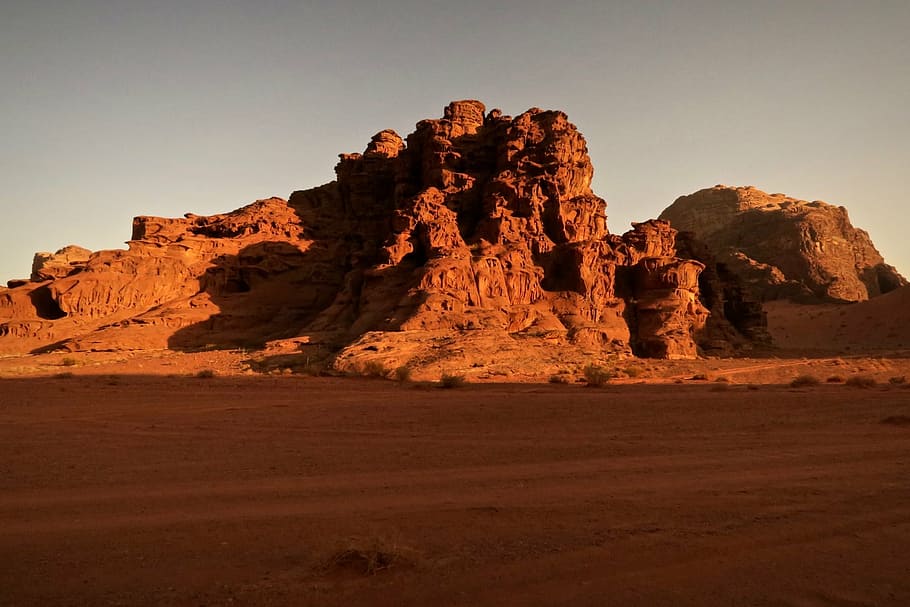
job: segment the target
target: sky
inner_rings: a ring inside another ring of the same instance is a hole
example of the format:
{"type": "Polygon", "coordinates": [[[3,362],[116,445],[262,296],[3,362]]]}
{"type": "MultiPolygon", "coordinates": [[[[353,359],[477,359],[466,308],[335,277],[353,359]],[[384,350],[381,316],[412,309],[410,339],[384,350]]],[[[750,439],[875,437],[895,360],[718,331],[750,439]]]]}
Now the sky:
{"type": "Polygon", "coordinates": [[[716,184],[739,185],[847,206],[854,224],[867,230],[887,261],[910,276],[909,204],[905,182],[910,173],[910,5],[907,0],[677,0],[657,1],[419,0],[231,1],[34,0],[0,3],[0,281],[29,276],[32,254],[74,243],[94,250],[125,247],[134,215],[176,216],[225,212],[261,198],[279,196],[332,181],[338,153],[363,151],[372,134],[389,127],[405,136],[421,118],[439,118],[448,101],[473,97],[514,116],[531,107],[564,110],[586,138],[595,170],[593,190],[607,200],[610,231],[625,232],[631,222],[655,217],[678,197],[716,184]]]}

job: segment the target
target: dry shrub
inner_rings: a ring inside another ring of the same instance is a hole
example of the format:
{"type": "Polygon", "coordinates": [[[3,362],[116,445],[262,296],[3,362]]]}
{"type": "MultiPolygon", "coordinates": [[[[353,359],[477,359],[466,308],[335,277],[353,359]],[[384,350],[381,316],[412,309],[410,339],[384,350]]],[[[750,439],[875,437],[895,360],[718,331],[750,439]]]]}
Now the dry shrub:
{"type": "Polygon", "coordinates": [[[806,374],[802,374],[793,379],[790,383],[790,386],[795,388],[802,387],[808,387],[815,386],[820,384],[820,380],[814,376],[806,374]]]}
{"type": "Polygon", "coordinates": [[[77,361],[75,358],[69,357],[64,357],[61,362],[62,366],[68,367],[77,365],[77,361]]]}
{"type": "Polygon", "coordinates": [[[837,375],[827,377],[826,382],[829,383],[844,383],[845,379],[841,376],[837,375]]]}
{"type": "Polygon", "coordinates": [[[210,379],[215,377],[216,375],[215,371],[211,369],[204,369],[197,372],[195,376],[196,378],[205,379],[210,379]]]}
{"type": "Polygon", "coordinates": [[[730,379],[728,377],[724,376],[718,376],[714,381],[718,383],[730,383],[730,379]]]}
{"type": "Polygon", "coordinates": [[[853,387],[867,389],[873,388],[876,386],[876,382],[873,377],[862,375],[855,375],[857,376],[852,376],[845,381],[846,385],[853,387]]]}
{"type": "Polygon", "coordinates": [[[388,372],[384,365],[380,361],[372,360],[363,364],[361,370],[361,374],[368,377],[372,377],[383,378],[387,376],[388,372]]]}
{"type": "Polygon", "coordinates": [[[410,367],[405,365],[401,365],[394,370],[394,376],[397,381],[404,383],[410,381],[412,372],[410,367]]]}
{"type": "Polygon", "coordinates": [[[897,377],[892,377],[888,380],[890,384],[895,385],[902,385],[907,384],[907,380],[905,376],[895,376],[897,377]]]}
{"type": "Polygon", "coordinates": [[[447,389],[452,389],[460,387],[466,383],[466,379],[464,375],[451,374],[447,373],[442,373],[440,380],[441,387],[447,389]]]}
{"type": "Polygon", "coordinates": [[[369,539],[357,538],[352,538],[350,545],[334,554],[325,565],[327,569],[346,571],[358,575],[374,575],[398,566],[412,565],[416,554],[414,550],[405,547],[394,541],[376,538],[369,539]]]}
{"type": "Polygon", "coordinates": [[[74,377],[74,374],[71,372],[63,372],[53,375],[53,378],[58,379],[69,379],[74,377]]]}
{"type": "Polygon", "coordinates": [[[554,384],[568,384],[568,377],[561,375],[553,375],[548,379],[549,383],[554,384]]]}
{"type": "Polygon", "coordinates": [[[613,378],[613,374],[611,370],[595,364],[588,364],[583,370],[583,374],[588,386],[595,387],[603,386],[613,378]]]}

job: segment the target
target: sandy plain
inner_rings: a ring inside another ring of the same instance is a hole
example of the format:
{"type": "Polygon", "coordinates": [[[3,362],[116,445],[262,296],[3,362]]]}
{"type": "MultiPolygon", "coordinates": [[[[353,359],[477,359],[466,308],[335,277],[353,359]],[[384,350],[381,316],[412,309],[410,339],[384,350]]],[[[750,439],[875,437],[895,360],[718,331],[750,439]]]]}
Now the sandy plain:
{"type": "Polygon", "coordinates": [[[628,378],[602,388],[540,383],[469,384],[449,391],[426,384],[350,378],[229,374],[238,357],[217,353],[82,360],[58,378],[47,371],[64,369],[54,357],[0,360],[0,605],[910,605],[910,389],[886,379],[910,372],[907,358],[697,361],[644,370],[663,379],[628,378]],[[847,377],[860,372],[879,378],[876,387],[863,389],[823,381],[832,372],[847,377]],[[789,378],[809,371],[823,379],[818,386],[791,388],[789,378]],[[687,379],[688,363],[709,369],[707,381],[687,379]],[[213,378],[193,377],[196,368],[219,368],[213,378]]]}

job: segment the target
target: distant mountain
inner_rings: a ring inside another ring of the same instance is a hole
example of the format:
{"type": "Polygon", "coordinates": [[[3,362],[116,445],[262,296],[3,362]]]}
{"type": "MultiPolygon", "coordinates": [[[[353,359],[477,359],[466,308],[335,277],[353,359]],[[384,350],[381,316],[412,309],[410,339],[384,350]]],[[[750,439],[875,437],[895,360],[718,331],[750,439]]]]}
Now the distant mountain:
{"type": "Polygon", "coordinates": [[[679,198],[659,216],[678,230],[692,232],[697,239],[705,243],[719,263],[723,264],[762,300],[797,297],[821,300],[862,301],[906,285],[907,281],[891,266],[887,265],[866,232],[853,226],[844,207],[831,205],[821,201],[807,202],[779,194],[768,194],[752,187],[728,187],[720,185],[679,198]]]}

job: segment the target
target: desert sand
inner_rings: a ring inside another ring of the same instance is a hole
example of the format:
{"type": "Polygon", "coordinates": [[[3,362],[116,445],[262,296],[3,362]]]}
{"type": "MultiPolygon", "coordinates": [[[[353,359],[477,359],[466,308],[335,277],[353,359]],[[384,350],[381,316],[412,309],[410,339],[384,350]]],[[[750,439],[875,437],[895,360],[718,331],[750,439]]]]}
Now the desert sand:
{"type": "Polygon", "coordinates": [[[907,359],[700,361],[731,381],[686,380],[645,383],[629,378],[602,388],[544,384],[475,384],[447,391],[428,384],[345,378],[226,375],[235,362],[227,352],[77,364],[57,379],[46,372],[60,361],[0,361],[0,605],[908,605],[910,596],[910,390],[882,378],[907,371],[907,359]],[[870,390],[828,383],[802,388],[745,382],[838,368],[845,376],[862,369],[882,380],[870,390]],[[188,375],[203,366],[223,373],[209,379],[188,375]]]}

